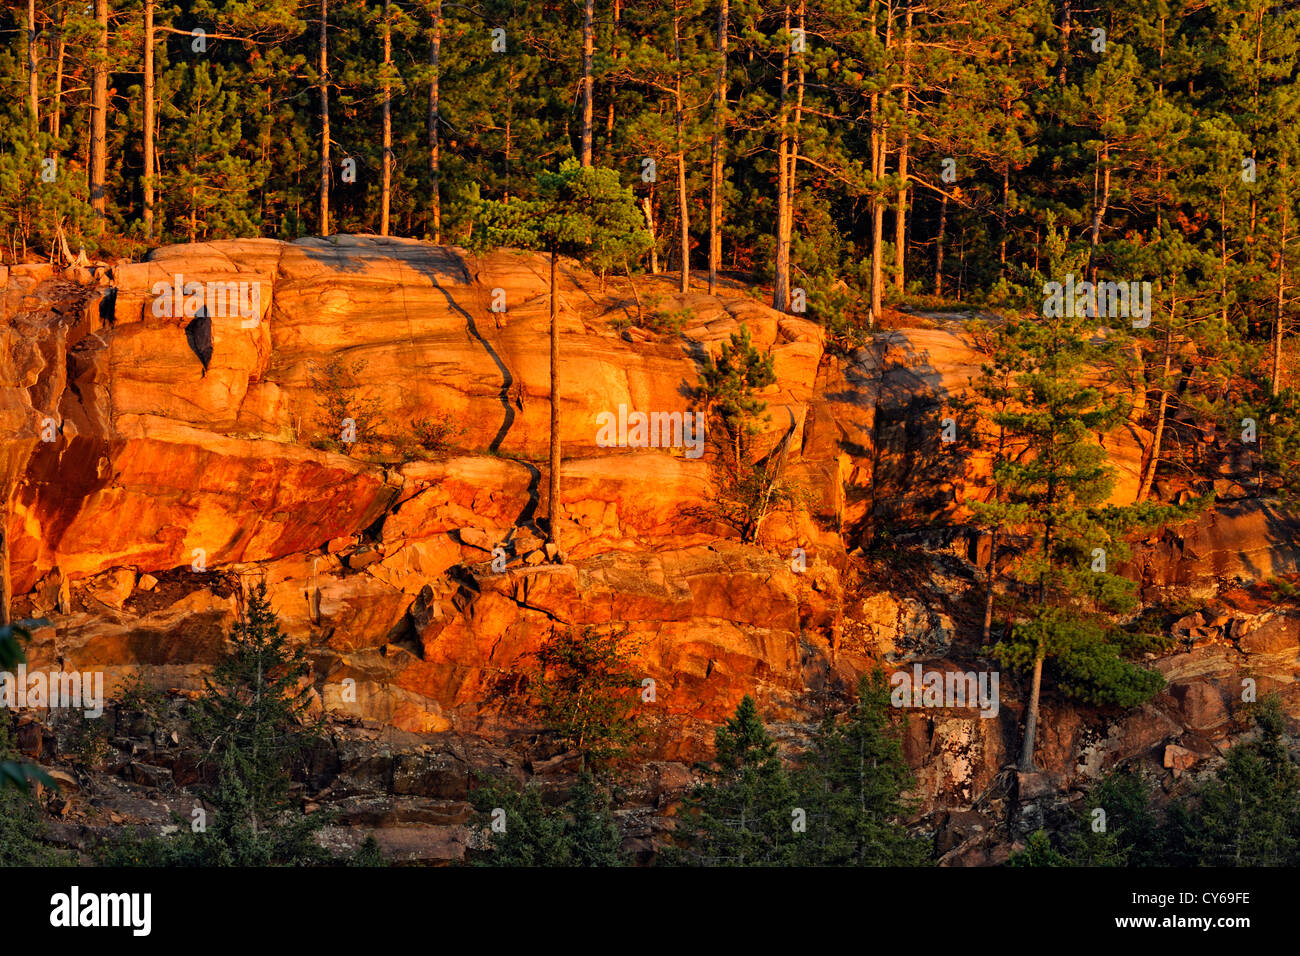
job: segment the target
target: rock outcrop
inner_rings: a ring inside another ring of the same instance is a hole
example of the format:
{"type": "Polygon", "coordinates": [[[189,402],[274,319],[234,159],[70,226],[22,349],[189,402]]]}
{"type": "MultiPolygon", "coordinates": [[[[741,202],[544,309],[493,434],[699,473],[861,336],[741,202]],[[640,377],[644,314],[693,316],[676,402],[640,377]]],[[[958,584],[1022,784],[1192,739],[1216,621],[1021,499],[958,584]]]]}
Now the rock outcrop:
{"type": "MultiPolygon", "coordinates": [[[[557,628],[616,623],[626,628],[655,693],[653,756],[672,765],[706,755],[714,726],[748,692],[792,735],[809,726],[875,661],[969,670],[981,654],[969,604],[979,585],[979,541],[964,534],[962,502],[985,493],[990,457],[973,441],[942,442],[945,419],[972,428],[962,406],[983,359],[957,321],[882,332],[852,356],[831,355],[818,324],[769,309],[736,284],[715,295],[675,293],[660,279],[599,279],[565,259],[560,265],[562,484],[556,527],[561,563],[543,546],[550,405],[545,257],[503,251],[484,257],[412,241],[344,236],[295,242],[244,240],[168,248],[75,285],[38,266],[9,269],[0,297],[0,486],[8,492],[10,561],[18,615],[35,619],[32,662],[105,670],[111,686],[144,665],[165,685],[187,689],[220,653],[247,581],[265,580],[286,632],[311,646],[314,685],[324,708],[402,732],[505,741],[526,730],[509,701],[531,672],[538,647],[557,628]],[[803,486],[805,506],[767,519],[755,546],[742,543],[715,506],[720,490],[709,460],[682,447],[610,447],[600,440],[602,412],[696,413],[701,361],[743,325],[776,365],[759,452],[787,443],[786,472],[803,486]],[[202,362],[185,330],[197,316],[174,291],[193,281],[208,289],[211,359],[202,362]],[[871,566],[860,554],[885,528],[897,540],[915,530],[921,562],[871,566]],[[651,334],[635,324],[642,308],[686,317],[681,334],[651,334]]],[[[1174,631],[1183,644],[1156,662],[1172,686],[1148,707],[1115,715],[1046,701],[1040,753],[1056,787],[1080,786],[1116,761],[1142,757],[1182,775],[1237,732],[1241,677],[1290,691],[1295,679],[1300,630],[1251,585],[1298,569],[1289,517],[1245,498],[1140,544],[1131,563],[1150,602],[1169,592],[1206,609],[1174,631]]],[[[983,862],[990,830],[978,815],[1011,792],[1020,706],[1009,675],[995,719],[968,712],[910,713],[906,739],[927,814],[937,814],[954,861],[983,862]]],[[[1135,496],[1147,436],[1131,428],[1113,441],[1117,502],[1135,496]]]]}

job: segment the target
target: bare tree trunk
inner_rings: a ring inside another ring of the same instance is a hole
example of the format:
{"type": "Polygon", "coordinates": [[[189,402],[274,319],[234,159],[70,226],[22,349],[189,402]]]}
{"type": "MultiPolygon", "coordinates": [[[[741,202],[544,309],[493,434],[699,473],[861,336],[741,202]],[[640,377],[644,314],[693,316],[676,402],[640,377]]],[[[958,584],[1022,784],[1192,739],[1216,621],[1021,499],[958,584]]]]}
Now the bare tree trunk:
{"type": "Polygon", "coordinates": [[[144,0],[144,61],[143,146],[143,222],[146,239],[152,239],[154,232],[154,177],[155,165],[156,109],[155,105],[156,89],[154,54],[155,31],[154,26],[155,0],[144,0]]]}
{"type": "Polygon", "coordinates": [[[642,198],[642,206],[646,219],[650,242],[651,274],[656,276],[659,272],[659,265],[655,215],[654,217],[653,184],[651,194],[642,198]]]}
{"type": "MultiPolygon", "coordinates": [[[[903,128],[898,156],[898,170],[901,184],[896,194],[894,266],[895,264],[894,286],[900,294],[905,290],[906,275],[905,270],[908,181],[909,139],[906,127],[903,128]]],[[[909,91],[903,90],[904,111],[909,91]]]]}
{"type": "Polygon", "coordinates": [[[986,594],[982,635],[982,645],[989,644],[991,637],[991,628],[994,608],[998,537],[996,527],[991,532],[990,553],[989,562],[986,574],[986,594]]]}
{"type": "MultiPolygon", "coordinates": [[[[1251,115],[1257,118],[1261,115],[1259,103],[1262,48],[1262,24],[1265,10],[1261,7],[1255,10],[1257,32],[1256,39],[1253,99],[1251,115]]],[[[1257,195],[1252,191],[1250,197],[1249,235],[1253,238],[1256,230],[1257,212],[1257,195]]],[[[1258,136],[1258,118],[1252,124],[1250,157],[1253,164],[1257,157],[1256,143],[1258,136]]]]}
{"type": "Polygon", "coordinates": [[[593,112],[593,76],[594,32],[593,28],[594,10],[594,0],[585,0],[582,39],[582,104],[580,160],[582,166],[587,167],[592,166],[593,112]]]}
{"type": "MultiPolygon", "coordinates": [[[[785,217],[785,229],[784,242],[787,260],[787,273],[790,268],[789,256],[792,245],[793,226],[799,152],[801,143],[801,127],[806,75],[804,57],[801,51],[796,58],[796,87],[794,111],[788,149],[789,173],[786,178],[785,217]]],[[[803,37],[805,28],[806,0],[800,0],[798,15],[799,28],[803,37]]],[[[790,280],[787,274],[787,287],[790,288],[790,280]]]]}
{"type": "MultiPolygon", "coordinates": [[[[685,153],[683,149],[678,155],[678,200],[680,227],[679,241],[680,269],[679,292],[686,293],[690,291],[690,262],[688,197],[686,171],[685,153]]],[[[681,124],[681,111],[679,107],[678,114],[678,127],[680,132],[681,124]]]]}
{"type": "Polygon", "coordinates": [[[1169,395],[1168,378],[1171,366],[1172,350],[1172,329],[1176,307],[1176,297],[1171,302],[1171,310],[1170,323],[1165,336],[1162,374],[1156,420],[1150,455],[1143,472],[1136,499],[1138,503],[1146,501],[1150,492],[1160,457],[1169,395]]]}
{"type": "Polygon", "coordinates": [[[1037,768],[1034,760],[1036,729],[1038,721],[1043,661],[1041,654],[1035,657],[1030,696],[1028,703],[1025,729],[1018,769],[1022,772],[1029,773],[1036,772],[1037,768]]]}
{"type": "Polygon", "coordinates": [[[392,61],[391,23],[389,19],[389,0],[384,0],[383,9],[383,65],[384,75],[382,81],[382,163],[380,236],[389,236],[390,227],[391,193],[393,157],[392,152],[391,91],[391,82],[388,74],[392,61]]]}
{"type": "Polygon", "coordinates": [[[66,57],[66,41],[63,33],[64,9],[62,4],[56,5],[57,17],[56,36],[54,42],[55,73],[52,108],[49,112],[50,119],[49,128],[51,136],[58,139],[61,129],[61,114],[64,68],[66,57]]]}
{"type": "Polygon", "coordinates": [[[1067,77],[1067,69],[1070,57],[1069,48],[1070,36],[1072,28],[1071,0],[1062,0],[1062,10],[1060,31],[1061,35],[1058,65],[1058,82],[1062,87],[1066,85],[1067,77]]]}
{"type": "MultiPolygon", "coordinates": [[[[513,100],[508,92],[507,97],[507,105],[504,144],[504,163],[505,167],[503,200],[508,203],[510,198],[510,166],[513,143],[513,100]]],[[[514,79],[513,73],[510,79],[512,83],[514,79]]]]}
{"type": "MultiPolygon", "coordinates": [[[[883,233],[884,197],[877,191],[872,200],[872,272],[870,318],[870,324],[873,329],[880,320],[882,311],[883,291],[883,233]]],[[[888,140],[887,130],[881,129],[877,137],[876,155],[873,160],[874,176],[877,182],[883,177],[888,140]]]]}
{"type": "Polygon", "coordinates": [[[39,62],[37,48],[36,4],[34,0],[28,0],[27,11],[27,63],[29,86],[29,111],[30,127],[33,139],[39,130],[39,62]]]}
{"type": "Polygon", "coordinates": [[[442,0],[433,0],[433,24],[430,59],[431,71],[428,124],[431,177],[431,217],[433,242],[441,245],[440,155],[439,126],[440,120],[439,86],[440,76],[440,50],[443,24],[442,13],[442,0]]]}
{"type": "MultiPolygon", "coordinates": [[[[789,168],[788,161],[790,146],[788,105],[790,97],[789,70],[790,50],[788,42],[782,54],[778,146],[778,165],[776,241],[774,271],[773,308],[781,312],[787,311],[790,304],[790,253],[789,242],[790,230],[788,223],[791,213],[787,205],[789,168]]],[[[790,30],[790,8],[788,2],[785,6],[784,30],[788,35],[790,30]]]]}
{"type": "MultiPolygon", "coordinates": [[[[987,646],[991,638],[991,630],[995,600],[995,590],[997,575],[999,537],[998,528],[995,524],[990,531],[989,560],[986,575],[986,589],[982,639],[982,644],[987,646]]],[[[1001,460],[1006,453],[1006,431],[1004,427],[999,427],[998,441],[995,460],[1001,460]]],[[[1001,502],[1001,484],[995,480],[991,501],[1001,502]]],[[[1005,411],[1006,404],[1002,403],[1001,410],[1005,411]]]]}
{"type": "Polygon", "coordinates": [[[330,235],[329,212],[329,198],[331,175],[329,97],[328,89],[327,28],[327,14],[328,0],[321,0],[320,7],[319,44],[318,57],[321,133],[321,148],[319,214],[320,235],[326,236],[330,235]]]}
{"type": "MultiPolygon", "coordinates": [[[[1157,160],[1156,176],[1157,192],[1155,234],[1158,235],[1162,232],[1163,220],[1164,198],[1162,186],[1164,168],[1163,157],[1157,160]]],[[[1158,52],[1159,62],[1157,84],[1158,100],[1162,100],[1164,91],[1164,69],[1166,38],[1166,16],[1160,16],[1160,36],[1158,52]]]]}
{"type": "Polygon", "coordinates": [[[0,626],[7,626],[11,625],[12,586],[10,571],[8,530],[13,494],[11,489],[4,489],[4,498],[0,502],[4,507],[0,510],[0,626]]]}
{"type": "MultiPolygon", "coordinates": [[[[870,97],[870,108],[873,188],[872,207],[871,299],[869,324],[873,329],[881,319],[883,296],[883,220],[885,205],[885,198],[879,187],[880,180],[884,178],[889,137],[879,92],[873,92],[870,97]]],[[[892,8],[886,5],[884,47],[887,52],[892,47],[892,8]]],[[[872,14],[874,31],[877,5],[873,3],[872,14]]]]}
{"type": "Polygon", "coordinates": [[[108,0],[95,0],[95,14],[97,23],[96,52],[93,68],[92,91],[92,117],[90,151],[90,203],[95,215],[97,232],[103,234],[107,212],[106,180],[107,154],[106,118],[107,112],[108,58],[108,36],[109,14],[108,0]]]}
{"type": "MultiPolygon", "coordinates": [[[[1285,192],[1281,206],[1280,239],[1278,262],[1277,285],[1275,312],[1275,326],[1273,331],[1272,354],[1272,372],[1271,393],[1275,398],[1281,391],[1281,356],[1284,330],[1283,325],[1284,318],[1286,262],[1285,258],[1287,237],[1289,197],[1285,192]]],[[[1283,183],[1289,174],[1284,163],[1282,171],[1283,183]]]]}
{"type": "Polygon", "coordinates": [[[1089,257],[1089,280],[1096,282],[1096,271],[1095,256],[1099,242],[1101,226],[1108,207],[1111,184],[1111,171],[1109,161],[1109,143],[1104,143],[1099,157],[1101,182],[1101,192],[1100,197],[1096,204],[1091,229],[1091,247],[1089,257]]]}
{"type": "Polygon", "coordinates": [[[899,187],[896,196],[895,231],[895,264],[894,286],[900,294],[904,292],[906,285],[905,261],[906,257],[906,230],[908,206],[908,177],[910,121],[909,117],[910,99],[910,61],[913,21],[913,11],[909,1],[905,17],[903,61],[903,84],[901,98],[903,125],[901,132],[898,159],[899,187]]]}
{"type": "Polygon", "coordinates": [[[717,41],[719,60],[714,92],[714,106],[710,185],[709,237],[709,265],[708,290],[711,295],[715,293],[718,273],[721,261],[722,183],[724,160],[724,137],[726,121],[726,89],[729,18],[729,0],[721,0],[719,10],[717,41]]]}
{"type": "Polygon", "coordinates": [[[551,401],[549,498],[548,511],[548,541],[558,548],[557,527],[560,512],[561,422],[560,409],[559,334],[557,300],[556,265],[558,253],[553,244],[550,253],[550,397],[551,401]]]}
{"type": "Polygon", "coordinates": [[[681,272],[679,288],[682,293],[690,292],[689,212],[685,153],[686,149],[684,124],[685,114],[682,92],[682,68],[679,31],[680,19],[674,19],[674,52],[676,63],[674,90],[674,118],[678,164],[678,200],[680,227],[680,246],[681,272]]]}
{"type": "Polygon", "coordinates": [[[644,313],[636,281],[632,278],[632,271],[629,262],[625,256],[624,262],[625,266],[625,271],[628,283],[632,290],[638,311],[638,327],[644,324],[644,313]]]}
{"type": "Polygon", "coordinates": [[[999,277],[1002,277],[1005,271],[1006,263],[1008,231],[1007,226],[1009,218],[1009,181],[1010,161],[1004,164],[1002,180],[1002,191],[1000,217],[999,257],[999,277]]]}
{"type": "Polygon", "coordinates": [[[1221,320],[1226,326],[1229,318],[1229,313],[1227,287],[1227,237],[1228,225],[1226,211],[1226,194],[1224,189],[1221,185],[1220,190],[1221,205],[1219,221],[1220,225],[1219,233],[1220,245],[1220,284],[1221,320]]]}
{"type": "Polygon", "coordinates": [[[934,294],[939,297],[942,293],[944,248],[948,197],[944,194],[941,198],[936,240],[936,248],[934,282],[934,294]]]}
{"type": "MultiPolygon", "coordinates": [[[[604,154],[607,165],[610,163],[614,137],[616,103],[618,86],[616,81],[611,81],[609,88],[609,99],[607,105],[606,124],[606,141],[604,149],[604,154]]],[[[613,60],[617,60],[619,54],[617,44],[618,34],[621,18],[621,0],[614,0],[612,14],[612,42],[610,54],[613,60]]]]}

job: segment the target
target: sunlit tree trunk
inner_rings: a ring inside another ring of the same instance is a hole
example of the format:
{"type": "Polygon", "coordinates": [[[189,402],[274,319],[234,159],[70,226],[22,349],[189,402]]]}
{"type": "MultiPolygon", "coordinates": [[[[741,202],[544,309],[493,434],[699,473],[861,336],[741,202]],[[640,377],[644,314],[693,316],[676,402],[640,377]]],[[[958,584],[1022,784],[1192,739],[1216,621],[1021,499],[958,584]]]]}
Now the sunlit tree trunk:
{"type": "Polygon", "coordinates": [[[328,79],[327,12],[328,0],[321,0],[318,45],[318,58],[321,134],[320,184],[319,191],[319,219],[320,235],[325,236],[330,235],[329,211],[329,198],[331,175],[330,142],[330,125],[328,79]]]}
{"type": "Polygon", "coordinates": [[[1041,652],[1035,658],[1028,704],[1024,737],[1018,768],[1022,772],[1031,773],[1037,770],[1035,762],[1035,742],[1039,711],[1043,658],[1041,652]]]}
{"type": "Polygon", "coordinates": [[[690,280],[689,214],[686,163],[685,124],[685,110],[682,88],[682,66],[680,42],[680,18],[675,18],[673,23],[675,64],[674,99],[674,118],[677,152],[678,182],[678,204],[680,227],[679,235],[681,267],[679,288],[682,293],[690,292],[690,280]]]}
{"type": "Polygon", "coordinates": [[[910,134],[910,63],[913,22],[913,11],[909,3],[906,10],[903,46],[903,84],[901,94],[902,126],[898,156],[899,187],[896,194],[894,263],[895,267],[894,286],[900,294],[905,290],[906,276],[906,235],[908,204],[908,177],[910,134]]]}
{"type": "Polygon", "coordinates": [[[27,11],[27,66],[29,86],[29,116],[31,132],[34,138],[39,129],[39,65],[37,41],[36,10],[35,0],[28,0],[27,11]]]}
{"type": "Polygon", "coordinates": [[[709,262],[708,290],[710,294],[715,294],[718,273],[721,261],[722,196],[724,156],[724,137],[726,121],[726,88],[729,17],[729,0],[720,0],[717,36],[718,68],[715,81],[713,127],[710,181],[709,262]]]}
{"type": "Polygon", "coordinates": [[[106,127],[108,72],[108,36],[109,14],[108,0],[95,0],[95,13],[97,25],[96,44],[96,53],[92,71],[92,118],[90,148],[90,203],[96,219],[98,232],[102,235],[107,214],[106,176],[107,166],[107,140],[106,127]]]}
{"type": "Polygon", "coordinates": [[[0,501],[0,626],[7,626],[11,624],[12,587],[10,573],[8,529],[12,500],[12,490],[3,489],[3,497],[0,501]]]}
{"type": "Polygon", "coordinates": [[[156,87],[154,56],[154,24],[155,0],[144,0],[144,44],[143,163],[142,191],[143,195],[143,222],[146,239],[152,239],[154,232],[154,206],[155,194],[154,173],[155,169],[156,109],[155,105],[156,87]]]}
{"type": "Polygon", "coordinates": [[[58,138],[61,131],[61,115],[64,71],[67,44],[63,34],[64,8],[62,4],[57,4],[55,35],[52,45],[52,52],[55,62],[53,100],[49,115],[49,131],[52,137],[58,138]]]}
{"type": "Polygon", "coordinates": [[[383,9],[384,20],[382,34],[383,42],[382,117],[382,148],[381,211],[380,236],[388,236],[390,231],[393,156],[392,143],[391,92],[391,80],[388,74],[392,64],[392,51],[391,22],[389,18],[389,0],[384,0],[383,9]]]}
{"type": "MultiPolygon", "coordinates": [[[[799,51],[795,59],[796,67],[795,100],[788,149],[789,170],[785,183],[786,192],[784,203],[786,212],[784,222],[785,232],[783,240],[786,251],[787,273],[786,286],[789,294],[791,284],[789,277],[796,189],[805,85],[805,66],[803,53],[799,51]]],[[[806,0],[800,0],[798,15],[801,43],[806,42],[804,39],[806,0]]]]}
{"type": "Polygon", "coordinates": [[[441,44],[443,23],[442,16],[442,0],[433,0],[433,22],[430,57],[431,73],[428,122],[428,131],[431,177],[431,188],[430,211],[432,239],[435,244],[441,244],[440,147],[439,133],[440,113],[439,90],[441,44]]]}
{"type": "Polygon", "coordinates": [[[594,0],[585,0],[582,39],[582,103],[580,161],[583,166],[592,166],[593,111],[593,78],[594,34],[593,26],[594,12],[594,0]]]}
{"type": "Polygon", "coordinates": [[[945,194],[941,197],[936,238],[935,267],[934,278],[934,294],[939,297],[942,293],[943,281],[943,268],[946,218],[948,198],[945,194]]]}
{"type": "Polygon", "coordinates": [[[1170,325],[1166,330],[1163,351],[1162,375],[1160,385],[1160,396],[1157,404],[1156,419],[1149,459],[1143,471],[1136,499],[1139,503],[1148,499],[1160,458],[1169,396],[1168,376],[1170,372],[1172,359],[1172,328],[1175,316],[1177,299],[1176,295],[1171,299],[1170,314],[1170,325]]]}
{"type": "MultiPolygon", "coordinates": [[[[791,213],[787,206],[790,144],[789,119],[790,81],[790,51],[788,41],[783,49],[780,88],[780,105],[777,159],[778,163],[776,221],[776,241],[774,271],[773,308],[782,312],[788,311],[790,302],[790,257],[788,220],[791,213]]],[[[786,35],[790,30],[790,8],[788,2],[785,7],[784,28],[786,35]]]]}
{"type": "Polygon", "coordinates": [[[647,228],[650,240],[650,271],[652,275],[657,275],[659,271],[659,265],[654,198],[653,191],[654,187],[652,182],[650,195],[642,197],[642,208],[646,218],[647,228]]]}
{"type": "MultiPolygon", "coordinates": [[[[1284,330],[1284,313],[1286,297],[1286,251],[1289,205],[1289,196],[1285,190],[1281,206],[1280,235],[1278,258],[1276,298],[1275,303],[1275,317],[1272,346],[1272,374],[1271,393],[1275,397],[1280,393],[1282,376],[1281,358],[1284,330]]],[[[1284,184],[1289,173],[1284,163],[1282,169],[1282,180],[1284,184]]]]}
{"type": "Polygon", "coordinates": [[[557,530],[560,511],[561,423],[560,404],[559,335],[556,272],[557,249],[552,245],[549,264],[550,310],[550,463],[548,519],[548,540],[558,548],[559,544],[557,530]]]}

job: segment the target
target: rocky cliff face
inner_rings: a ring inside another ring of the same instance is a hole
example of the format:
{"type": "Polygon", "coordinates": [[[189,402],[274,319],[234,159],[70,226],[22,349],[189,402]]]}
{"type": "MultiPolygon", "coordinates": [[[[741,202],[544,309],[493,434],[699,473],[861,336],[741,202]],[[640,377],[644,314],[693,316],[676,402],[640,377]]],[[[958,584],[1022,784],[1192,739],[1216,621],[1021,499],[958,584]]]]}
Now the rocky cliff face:
{"type": "MultiPolygon", "coordinates": [[[[169,687],[193,687],[237,614],[241,581],[265,579],[286,632],[311,646],[315,687],[325,708],[397,732],[502,742],[528,730],[508,703],[554,627],[621,621],[639,642],[641,665],[656,684],[653,757],[669,764],[705,756],[714,725],[749,692],[789,736],[819,718],[873,661],[978,670],[979,541],[960,531],[961,505],[987,482],[988,459],[965,443],[945,444],[940,432],[978,373],[982,358],[958,322],[940,318],[881,333],[851,357],[830,355],[818,325],[772,311],[741,287],[679,296],[658,280],[602,279],[561,262],[563,472],[558,532],[563,564],[549,561],[533,518],[546,514],[549,408],[546,259],[504,251],[484,258],[412,241],[339,237],[288,243],[257,239],[161,249],[147,261],[65,279],[37,266],[0,272],[0,477],[10,494],[8,529],[17,615],[50,621],[35,630],[32,664],[105,670],[110,686],[143,665],[169,687]],[[695,412],[701,360],[744,324],[775,363],[763,449],[789,438],[788,472],[808,491],[805,511],[769,518],[756,545],[745,545],[711,508],[717,492],[708,462],[674,449],[605,447],[598,439],[602,412],[695,412]],[[160,290],[188,282],[231,284],[256,309],[211,308],[207,332],[184,309],[156,308],[160,290]],[[650,334],[632,323],[642,310],[684,316],[682,334],[650,334]],[[442,424],[446,447],[420,445],[429,421],[442,424]],[[354,418],[360,440],[343,444],[344,416],[354,418]]],[[[1178,653],[1156,662],[1172,686],[1140,712],[1111,714],[1047,703],[1040,754],[1049,778],[1022,784],[1060,795],[1118,760],[1145,757],[1173,778],[1214,753],[1241,728],[1233,715],[1243,675],[1288,690],[1295,684],[1300,618],[1272,605],[1252,583],[1297,570],[1289,520],[1245,497],[1141,545],[1133,563],[1150,603],[1172,598],[1198,605],[1178,653]]],[[[910,711],[907,752],[919,771],[924,808],[959,863],[990,860],[990,823],[1017,794],[1005,768],[1019,738],[1016,687],[1007,678],[996,718],[967,711],[910,711]]],[[[1111,450],[1120,471],[1116,500],[1134,496],[1144,436],[1130,429],[1111,450]]]]}

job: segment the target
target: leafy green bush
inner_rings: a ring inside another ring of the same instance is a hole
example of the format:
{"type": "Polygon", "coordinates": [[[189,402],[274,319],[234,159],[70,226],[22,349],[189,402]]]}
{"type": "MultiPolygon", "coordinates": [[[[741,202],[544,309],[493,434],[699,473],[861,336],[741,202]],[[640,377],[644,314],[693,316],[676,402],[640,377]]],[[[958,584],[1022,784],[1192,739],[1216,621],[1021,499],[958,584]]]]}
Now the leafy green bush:
{"type": "Polygon", "coordinates": [[[639,690],[642,681],[634,666],[635,644],[628,640],[626,629],[601,629],[589,626],[558,631],[538,651],[540,668],[535,679],[539,712],[546,725],[567,745],[581,753],[591,764],[599,766],[622,757],[643,732],[638,719],[639,690]]]}
{"type": "Polygon", "coordinates": [[[118,701],[121,707],[130,712],[141,713],[154,720],[158,720],[165,714],[167,699],[166,695],[155,687],[145,676],[143,671],[137,670],[128,675],[118,687],[118,701]]]}
{"type": "Polygon", "coordinates": [[[450,413],[442,412],[412,421],[411,428],[414,441],[424,451],[434,454],[438,454],[447,451],[452,445],[465,431],[464,426],[458,423],[450,413]]]}
{"type": "Polygon", "coordinates": [[[355,449],[374,446],[381,442],[379,427],[383,408],[377,399],[363,397],[359,381],[365,373],[365,362],[361,359],[350,361],[335,355],[323,367],[313,363],[309,370],[311,386],[315,393],[320,417],[320,431],[312,437],[310,444],[319,449],[349,454],[355,449]],[[350,419],[355,425],[355,442],[342,441],[344,423],[350,419]]]}

